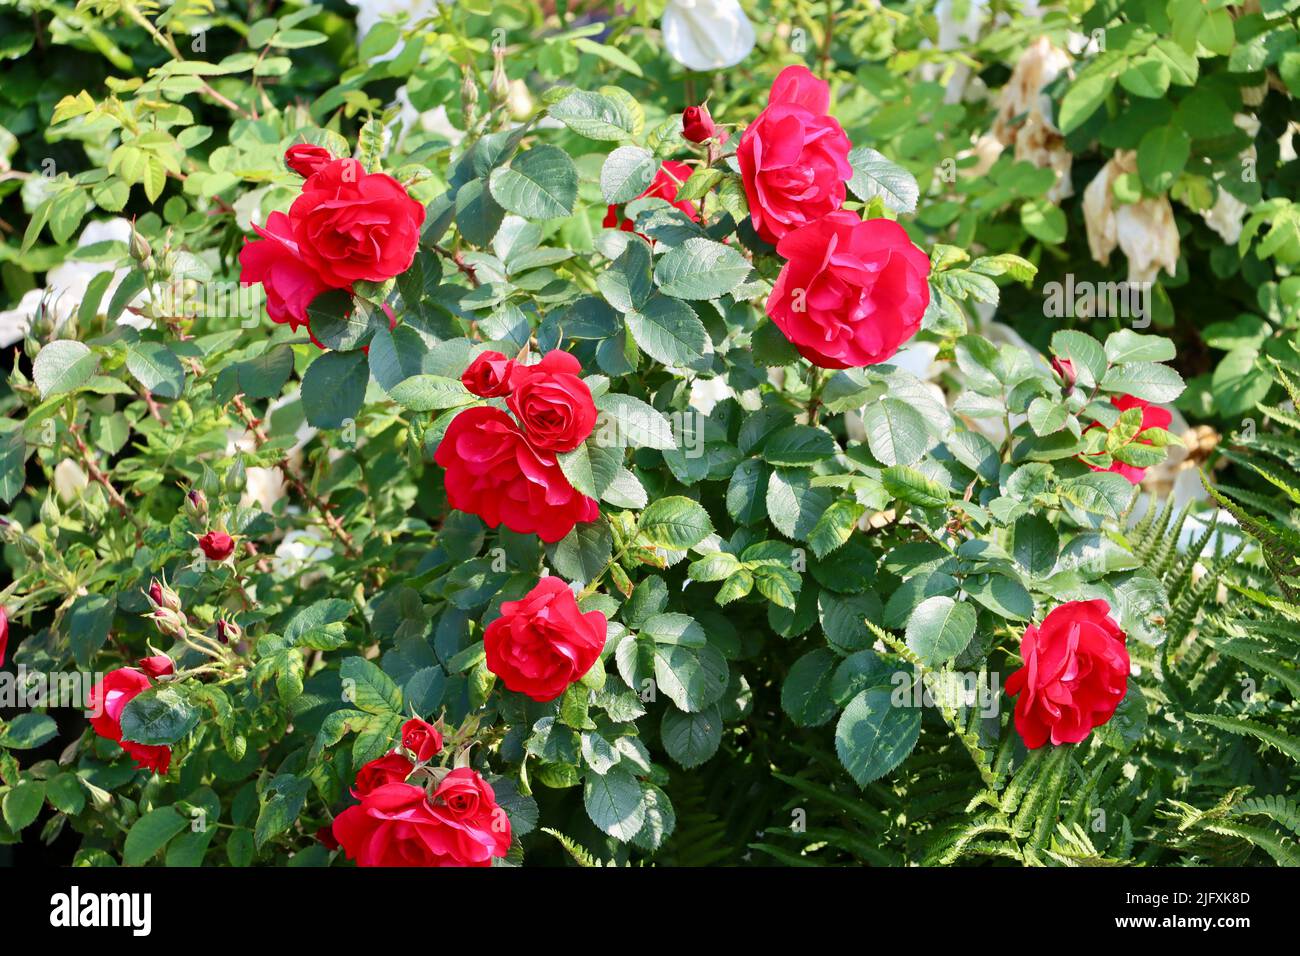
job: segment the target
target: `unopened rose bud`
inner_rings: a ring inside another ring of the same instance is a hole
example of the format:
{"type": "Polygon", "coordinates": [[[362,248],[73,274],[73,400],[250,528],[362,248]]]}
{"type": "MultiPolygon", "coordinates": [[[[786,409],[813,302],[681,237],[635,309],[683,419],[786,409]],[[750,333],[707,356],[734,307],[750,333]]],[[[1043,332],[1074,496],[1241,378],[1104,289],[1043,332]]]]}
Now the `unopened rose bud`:
{"type": "Polygon", "coordinates": [[[702,105],[689,107],[682,113],[683,127],[683,137],[689,141],[702,144],[716,135],[716,127],[709,112],[707,105],[702,105]]]}
{"type": "Polygon", "coordinates": [[[178,612],[182,611],[182,604],[178,594],[156,578],[151,580],[147,593],[150,601],[156,610],[163,609],[178,612]]]}
{"type": "Polygon", "coordinates": [[[155,679],[174,674],[174,663],[168,655],[156,655],[138,660],[139,668],[148,676],[155,679]]]}
{"type": "Polygon", "coordinates": [[[201,489],[194,488],[187,492],[184,508],[190,516],[200,521],[206,518],[208,511],[208,504],[206,496],[201,489]]]}
{"type": "Polygon", "coordinates": [[[1070,359],[1054,358],[1051,361],[1051,366],[1061,380],[1064,387],[1064,391],[1068,394],[1072,389],[1077,379],[1077,374],[1070,359]]]}
{"type": "Polygon", "coordinates": [[[478,90],[472,73],[467,67],[464,71],[464,77],[461,89],[461,102],[467,125],[473,125],[477,115],[478,90]]]}
{"type": "Polygon", "coordinates": [[[495,52],[494,69],[490,81],[488,91],[491,105],[495,108],[505,104],[510,94],[510,83],[504,65],[504,51],[498,48],[495,52]]]}
{"type": "Polygon", "coordinates": [[[243,636],[242,628],[237,623],[232,620],[224,618],[218,618],[216,622],[216,634],[219,641],[224,645],[238,642],[243,636]]]}
{"type": "Polygon", "coordinates": [[[185,635],[188,623],[187,617],[180,610],[175,610],[164,605],[157,608],[151,616],[159,633],[163,635],[178,639],[185,635]]]}
{"type": "Polygon", "coordinates": [[[140,262],[144,262],[150,258],[152,251],[150,245],[138,231],[134,219],[131,224],[131,229],[129,247],[131,256],[140,262]]]}

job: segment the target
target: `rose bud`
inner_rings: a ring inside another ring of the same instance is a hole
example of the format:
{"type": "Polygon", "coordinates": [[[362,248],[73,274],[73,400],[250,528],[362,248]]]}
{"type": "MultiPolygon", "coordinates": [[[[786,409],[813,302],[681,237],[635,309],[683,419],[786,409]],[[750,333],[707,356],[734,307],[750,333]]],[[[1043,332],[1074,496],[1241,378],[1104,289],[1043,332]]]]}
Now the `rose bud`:
{"type": "Polygon", "coordinates": [[[504,104],[509,97],[510,85],[504,66],[504,51],[498,48],[495,52],[494,68],[488,87],[490,102],[493,107],[498,107],[504,104]]]}
{"type": "Polygon", "coordinates": [[[462,384],[472,393],[483,398],[499,397],[508,393],[511,387],[510,380],[516,363],[498,351],[485,351],[477,356],[466,369],[461,377],[462,384]]]}
{"type": "Polygon", "coordinates": [[[1067,394],[1073,387],[1077,380],[1077,375],[1071,359],[1053,358],[1050,365],[1060,378],[1067,394]]]}
{"type": "Polygon", "coordinates": [[[201,489],[190,489],[186,495],[185,510],[191,516],[202,521],[206,517],[208,510],[208,503],[205,495],[201,489]]]}
{"type": "Polygon", "coordinates": [[[436,728],[419,718],[413,718],[402,725],[402,746],[412,753],[418,762],[425,762],[441,751],[443,746],[443,737],[436,728]]]}
{"type": "Polygon", "coordinates": [[[168,655],[156,655],[138,660],[139,669],[153,679],[174,674],[174,663],[168,655]]]}
{"type": "Polygon", "coordinates": [[[242,629],[237,623],[232,620],[224,618],[218,618],[216,622],[216,634],[219,641],[223,644],[237,643],[242,637],[242,629]]]}
{"type": "Polygon", "coordinates": [[[9,622],[6,608],[0,604],[0,666],[4,666],[9,635],[9,622]]]}
{"type": "Polygon", "coordinates": [[[155,578],[151,580],[147,593],[149,599],[155,610],[164,609],[178,612],[182,610],[182,604],[178,594],[155,578]]]}
{"type": "Polygon", "coordinates": [[[198,538],[199,546],[206,558],[215,562],[222,562],[229,558],[234,552],[234,539],[224,531],[211,531],[198,538]]]}
{"type": "Polygon", "coordinates": [[[178,639],[185,635],[188,625],[187,617],[180,611],[163,606],[156,609],[151,616],[160,634],[178,639]]]}
{"type": "Polygon", "coordinates": [[[314,144],[300,143],[289,147],[285,154],[285,161],[287,166],[305,178],[309,177],[321,168],[334,161],[334,156],[325,148],[314,144]]]}
{"type": "Polygon", "coordinates": [[[685,109],[682,114],[683,126],[682,136],[687,140],[696,143],[702,143],[715,137],[717,131],[708,109],[707,105],[702,104],[698,106],[692,106],[685,109]]]}
{"type": "Polygon", "coordinates": [[[133,218],[131,225],[129,245],[129,250],[132,257],[141,262],[148,260],[151,255],[151,249],[149,244],[141,234],[137,231],[134,219],[133,218]]]}
{"type": "Polygon", "coordinates": [[[319,828],[315,833],[315,840],[332,852],[339,849],[340,845],[338,841],[334,836],[331,828],[328,824],[319,828]]]}

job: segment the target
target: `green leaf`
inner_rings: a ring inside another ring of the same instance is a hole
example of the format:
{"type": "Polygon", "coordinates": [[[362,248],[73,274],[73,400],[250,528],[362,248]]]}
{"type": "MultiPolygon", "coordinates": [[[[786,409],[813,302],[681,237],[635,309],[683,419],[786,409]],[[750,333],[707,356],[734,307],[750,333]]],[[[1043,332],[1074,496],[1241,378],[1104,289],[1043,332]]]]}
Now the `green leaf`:
{"type": "Polygon", "coordinates": [[[1178,372],[1171,367],[1150,362],[1131,362],[1111,368],[1102,381],[1102,388],[1110,392],[1127,394],[1152,402],[1165,403],[1174,401],[1184,390],[1184,382],[1178,372]]]}
{"type": "Polygon", "coordinates": [[[355,301],[350,290],[331,289],[315,297],[306,308],[313,336],[325,346],[336,351],[345,352],[359,349],[369,341],[377,325],[370,311],[355,301]]]}
{"type": "Polygon", "coordinates": [[[682,496],[670,496],[653,502],[643,511],[638,527],[640,534],[652,545],[675,550],[685,550],[697,544],[713,532],[713,525],[706,510],[697,502],[682,496]]]}
{"type": "Polygon", "coordinates": [[[116,609],[116,598],[111,595],[88,594],[80,597],[74,602],[69,615],[69,639],[74,658],[80,666],[89,667],[93,657],[102,647],[107,639],[116,609]]]}
{"type": "Polygon", "coordinates": [[[272,838],[286,831],[299,816],[311,786],[310,780],[287,774],[279,774],[267,788],[272,796],[260,809],[254,832],[255,845],[259,850],[272,838]]]}
{"type": "Polygon", "coordinates": [[[885,686],[863,689],[847,705],[836,727],[835,744],[840,761],[861,788],[895,769],[914,748],[920,733],[921,717],[919,708],[894,705],[892,688],[885,686]]]}
{"type": "Polygon", "coordinates": [[[818,521],[838,496],[834,489],[812,486],[810,474],[804,469],[775,469],[768,480],[766,496],[766,507],[772,523],[783,535],[798,540],[806,540],[815,527],[818,521]]]}
{"type": "Polygon", "coordinates": [[[151,687],[130,700],[120,714],[123,740],[145,745],[172,745],[184,737],[198,724],[199,712],[177,688],[163,685],[151,687]]]}
{"type": "Polygon", "coordinates": [[[1191,138],[1180,126],[1165,125],[1147,131],[1140,142],[1137,154],[1137,167],[1144,186],[1152,193],[1164,193],[1170,188],[1186,166],[1191,150],[1191,138]]]}
{"type": "Polygon", "coordinates": [[[977,615],[974,607],[947,596],[934,596],[923,601],[909,618],[906,630],[906,643],[926,667],[937,668],[948,662],[966,648],[974,634],[977,615]]]}
{"type": "Polygon", "coordinates": [[[99,358],[85,344],[72,340],[57,340],[44,346],[37,355],[33,363],[33,379],[40,392],[42,399],[74,390],[86,382],[98,367],[99,358]]]}
{"type": "Polygon", "coordinates": [[[1176,353],[1175,347],[1169,339],[1160,336],[1140,334],[1126,329],[1109,334],[1105,343],[1105,352],[1110,361],[1115,364],[1122,364],[1130,362],[1158,362],[1174,360],[1176,353]]]}
{"type": "Polygon", "coordinates": [[[154,809],[141,816],[131,827],[126,836],[123,851],[123,863],[128,866],[140,866],[147,862],[165,846],[170,840],[189,826],[189,822],[173,806],[162,806],[154,809]]]}
{"type": "Polygon", "coordinates": [[[915,212],[920,188],[910,172],[887,159],[879,152],[869,147],[859,147],[850,151],[848,158],[854,172],[848,183],[849,190],[866,204],[879,197],[885,207],[896,213],[909,214],[915,212]]]}
{"type": "Polygon", "coordinates": [[[617,148],[607,157],[602,167],[600,180],[602,192],[606,203],[615,205],[626,203],[637,197],[648,188],[659,168],[659,160],[650,150],[634,145],[625,145],[617,148]]]}
{"type": "Polygon", "coordinates": [[[126,363],[129,372],[150,392],[171,399],[179,398],[184,388],[185,373],[180,361],[170,348],[161,343],[140,342],[133,346],[128,353],[126,363]]]}
{"type": "Polygon", "coordinates": [[[689,304],[679,299],[655,294],[640,309],[626,314],[625,320],[636,344],[651,357],[667,366],[682,367],[691,365],[702,358],[708,341],[708,334],[703,324],[689,304]]]}
{"type": "Polygon", "coordinates": [[[382,716],[400,714],[402,706],[401,690],[387,674],[372,662],[360,657],[351,657],[344,660],[340,668],[340,674],[344,690],[344,699],[367,713],[382,716]]]}
{"type": "Polygon", "coordinates": [[[7,504],[12,501],[25,484],[25,467],[27,456],[27,446],[22,427],[18,421],[8,418],[0,420],[0,501],[7,504]]]}
{"type": "Polygon", "coordinates": [[[547,549],[552,565],[558,573],[571,580],[582,583],[594,580],[609,562],[613,552],[613,539],[607,520],[602,515],[597,521],[578,523],[563,539],[547,549]]]}
{"type": "Polygon", "coordinates": [[[413,411],[426,411],[453,408],[475,402],[475,398],[459,380],[434,374],[417,374],[393,385],[388,391],[391,398],[400,405],[413,411]]]}
{"type": "Polygon", "coordinates": [[[909,465],[917,461],[924,455],[929,442],[925,419],[916,408],[898,399],[885,397],[865,407],[862,412],[863,423],[872,454],[885,465],[909,465]]]}
{"type": "Polygon", "coordinates": [[[1059,539],[1056,531],[1047,519],[1037,514],[1026,514],[1017,519],[1013,527],[1013,539],[1012,550],[1014,561],[1033,577],[1044,577],[1050,574],[1056,563],[1059,551],[1059,539]]]}
{"type": "Polygon", "coordinates": [[[549,107],[550,115],[563,123],[575,132],[590,139],[606,141],[619,141],[627,138],[634,133],[634,119],[613,99],[598,93],[575,91],[549,107]]]}
{"type": "Polygon", "coordinates": [[[715,754],[720,744],[722,735],[722,719],[715,705],[699,713],[687,714],[673,708],[666,708],[661,723],[660,738],[665,750],[671,758],[683,767],[689,769],[703,764],[715,754]]]}
{"type": "Polygon", "coordinates": [[[718,650],[710,645],[696,648],[680,644],[656,644],[652,645],[654,674],[657,686],[679,709],[688,712],[698,712],[717,702],[725,691],[729,675],[729,669],[726,660],[718,650]]]}
{"type": "Polygon", "coordinates": [[[1082,76],[1072,84],[1062,100],[1058,122],[1062,132],[1067,135],[1084,124],[1101,105],[1109,94],[1115,83],[1114,73],[1109,70],[1100,70],[1082,76]]]}
{"type": "Polygon", "coordinates": [[[25,779],[20,781],[4,795],[0,808],[5,823],[15,832],[19,832],[33,822],[39,814],[45,798],[45,782],[25,779]]]}
{"type": "Polygon", "coordinates": [[[762,457],[772,465],[797,467],[815,464],[833,456],[838,450],[833,436],[823,429],[807,425],[792,425],[774,432],[763,445],[762,457]]]}
{"type": "Polygon", "coordinates": [[[1084,333],[1072,330],[1063,330],[1052,334],[1051,349],[1057,356],[1071,361],[1079,383],[1085,387],[1090,388],[1100,382],[1106,373],[1108,361],[1106,352],[1094,338],[1084,333]]]}
{"type": "Polygon", "coordinates": [[[608,835],[623,842],[630,841],[641,829],[645,821],[646,810],[640,785],[632,774],[621,767],[615,767],[604,775],[588,774],[584,780],[583,793],[584,806],[590,819],[597,828],[608,835]]]}
{"type": "Polygon", "coordinates": [[[592,434],[603,444],[625,444],[635,447],[669,450],[676,448],[671,424],[663,414],[642,400],[627,395],[607,393],[595,399],[596,408],[602,413],[592,434]]]}
{"type": "Polygon", "coordinates": [[[369,377],[369,368],[364,353],[356,352],[326,352],[316,357],[304,374],[301,387],[303,410],[308,423],[318,428],[332,429],[342,427],[346,421],[355,421],[361,410],[369,377]]]}
{"type": "Polygon", "coordinates": [[[811,727],[823,725],[835,716],[838,707],[830,692],[832,679],[840,660],[826,648],[819,648],[802,655],[790,668],[783,683],[781,693],[781,708],[800,726],[811,727]]]}
{"type": "Polygon", "coordinates": [[[893,497],[924,508],[942,507],[948,503],[948,494],[942,486],[916,469],[904,466],[892,466],[882,471],[882,482],[887,492],[893,497]]]}
{"type": "Polygon", "coordinates": [[[866,506],[854,501],[840,499],[827,508],[809,534],[807,540],[819,560],[841,547],[848,541],[859,520],[867,510],[866,506]]]}
{"type": "Polygon", "coordinates": [[[53,739],[57,735],[58,729],[55,720],[47,714],[21,713],[5,725],[0,735],[0,747],[10,750],[27,750],[39,747],[53,739]]]}
{"type": "Polygon", "coordinates": [[[688,239],[662,256],[654,268],[655,282],[664,294],[682,299],[715,299],[731,291],[743,281],[752,267],[740,252],[728,245],[697,237],[688,239]]]}
{"type": "Polygon", "coordinates": [[[497,167],[490,175],[489,186],[492,197],[504,209],[530,219],[552,219],[571,216],[578,189],[578,173],[573,161],[566,152],[554,146],[542,144],[520,153],[512,161],[509,167],[497,167]]]}

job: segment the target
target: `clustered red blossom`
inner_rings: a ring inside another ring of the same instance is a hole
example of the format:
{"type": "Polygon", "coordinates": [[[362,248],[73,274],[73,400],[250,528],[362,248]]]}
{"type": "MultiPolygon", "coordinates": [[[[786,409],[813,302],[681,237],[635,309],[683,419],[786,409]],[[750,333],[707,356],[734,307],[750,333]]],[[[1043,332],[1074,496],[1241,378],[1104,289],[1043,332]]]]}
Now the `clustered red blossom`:
{"type": "Polygon", "coordinates": [[[331,826],[319,829],[315,837],[330,850],[340,848],[360,866],[489,866],[493,858],[507,854],[511,839],[510,820],[497,803],[493,788],[473,768],[458,766],[453,769],[427,766],[430,759],[443,751],[442,732],[418,717],[404,723],[401,732],[402,748],[367,763],[358,770],[350,793],[360,802],[339,813],[331,826]]]}
{"type": "Polygon", "coordinates": [[[761,238],[776,245],[777,254],[786,260],[767,304],[767,314],[798,351],[816,366],[834,369],[862,367],[886,361],[917,332],[929,302],[929,260],[897,223],[887,219],[865,220],[842,208],[853,169],[848,159],[851,143],[837,120],[829,115],[830,86],[800,65],[784,69],[772,86],[767,106],[742,134],[736,153],[754,228],[761,238]]]}
{"type": "Polygon", "coordinates": [[[501,678],[507,688],[541,702],[553,700],[589,671],[604,648],[607,634],[607,620],[601,611],[581,612],[571,589],[555,576],[544,577],[522,600],[502,602],[500,616],[489,624],[483,634],[487,668],[501,678]]]}
{"type": "Polygon", "coordinates": [[[504,397],[515,417],[492,405],[478,405],[460,412],[450,423],[435,454],[434,461],[443,468],[447,498],[453,508],[477,515],[493,528],[502,524],[519,534],[536,533],[544,542],[555,542],[566,536],[577,523],[595,521],[599,513],[597,502],[575,490],[559,466],[556,455],[577,448],[593,431],[597,415],[590,389],[580,377],[581,365],[571,354],[558,350],[547,353],[537,364],[528,366],[491,351],[480,354],[462,374],[462,384],[479,397],[504,397]]]}
{"type": "Polygon", "coordinates": [[[106,674],[92,689],[88,698],[88,707],[91,713],[90,724],[95,733],[104,738],[118,743],[127,754],[133,758],[139,768],[166,775],[169,771],[172,753],[170,746],[141,744],[124,738],[121,723],[122,712],[130,701],[153,685],[153,680],[173,674],[174,668],[171,659],[163,654],[139,661],[140,668],[121,667],[106,674]]]}
{"type": "Polygon", "coordinates": [[[385,173],[368,173],[356,159],[336,158],[321,146],[298,144],[286,151],[286,164],[305,179],[301,191],[286,213],[271,212],[264,227],[252,224],[259,239],[246,242],[240,254],[242,284],[261,283],[265,291],[267,314],[274,322],[311,330],[308,309],[315,298],[330,290],[342,290],[350,294],[357,281],[381,282],[405,272],[414,260],[426,209],[409,195],[400,183],[385,173]]]}

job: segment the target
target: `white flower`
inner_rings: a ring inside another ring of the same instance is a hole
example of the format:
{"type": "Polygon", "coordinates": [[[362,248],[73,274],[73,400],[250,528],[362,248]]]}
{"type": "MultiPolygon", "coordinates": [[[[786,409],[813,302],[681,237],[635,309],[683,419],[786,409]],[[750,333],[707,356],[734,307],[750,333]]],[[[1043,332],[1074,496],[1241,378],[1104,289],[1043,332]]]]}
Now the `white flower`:
{"type": "MultiPolygon", "coordinates": [[[[79,309],[91,280],[101,273],[113,271],[114,277],[101,297],[101,307],[107,306],[121,281],[129,273],[128,269],[113,269],[104,263],[83,261],[71,258],[46,272],[46,287],[29,290],[14,308],[0,313],[0,348],[5,348],[22,340],[44,297],[57,329],[79,309]]],[[[87,222],[78,240],[78,248],[106,241],[129,242],[131,225],[126,219],[119,217],[109,220],[87,222]]],[[[118,324],[147,328],[151,321],[132,314],[128,310],[118,319],[118,324]]],[[[137,305],[143,301],[143,296],[137,296],[130,304],[137,305]]]]}
{"type": "Polygon", "coordinates": [[[1005,146],[1015,146],[1014,159],[1029,162],[1040,168],[1051,168],[1056,174],[1056,181],[1046,197],[1054,203],[1073,195],[1071,177],[1072,156],[1065,146],[1063,137],[1054,123],[1051,100],[1043,91],[1070,65],[1070,55],[1055,46],[1047,37],[1039,37],[1029,45],[1017,63],[1009,80],[1000,93],[998,113],[991,134],[1005,146]]]}
{"type": "MultiPolygon", "coordinates": [[[[1209,227],[1217,233],[1228,244],[1235,244],[1240,237],[1243,219],[1248,207],[1220,185],[1217,189],[1216,201],[1210,209],[1202,211],[1203,218],[1209,227]]],[[[1255,116],[1239,113],[1234,116],[1234,123],[1253,139],[1257,136],[1261,123],[1255,116]]],[[[1256,151],[1253,143],[1239,154],[1241,159],[1253,161],[1256,157],[1256,151]]]]}
{"type": "Polygon", "coordinates": [[[755,37],[753,27],[737,0],[669,0],[661,24],[665,45],[673,58],[691,70],[702,71],[723,69],[741,63],[754,47],[755,37]]]}
{"type": "Polygon", "coordinates": [[[69,458],[65,458],[56,466],[53,476],[53,484],[60,501],[66,504],[78,500],[81,492],[89,485],[89,477],[77,462],[69,458]]]}
{"type": "Polygon", "coordinates": [[[1108,264],[1110,254],[1118,245],[1128,258],[1130,283],[1146,283],[1154,281],[1160,268],[1172,275],[1176,270],[1180,249],[1179,238],[1172,208],[1167,197],[1145,198],[1137,202],[1116,206],[1112,184],[1121,174],[1136,174],[1136,153],[1119,149],[1084,191],[1083,208],[1089,246],[1094,259],[1103,265],[1108,264]]]}

